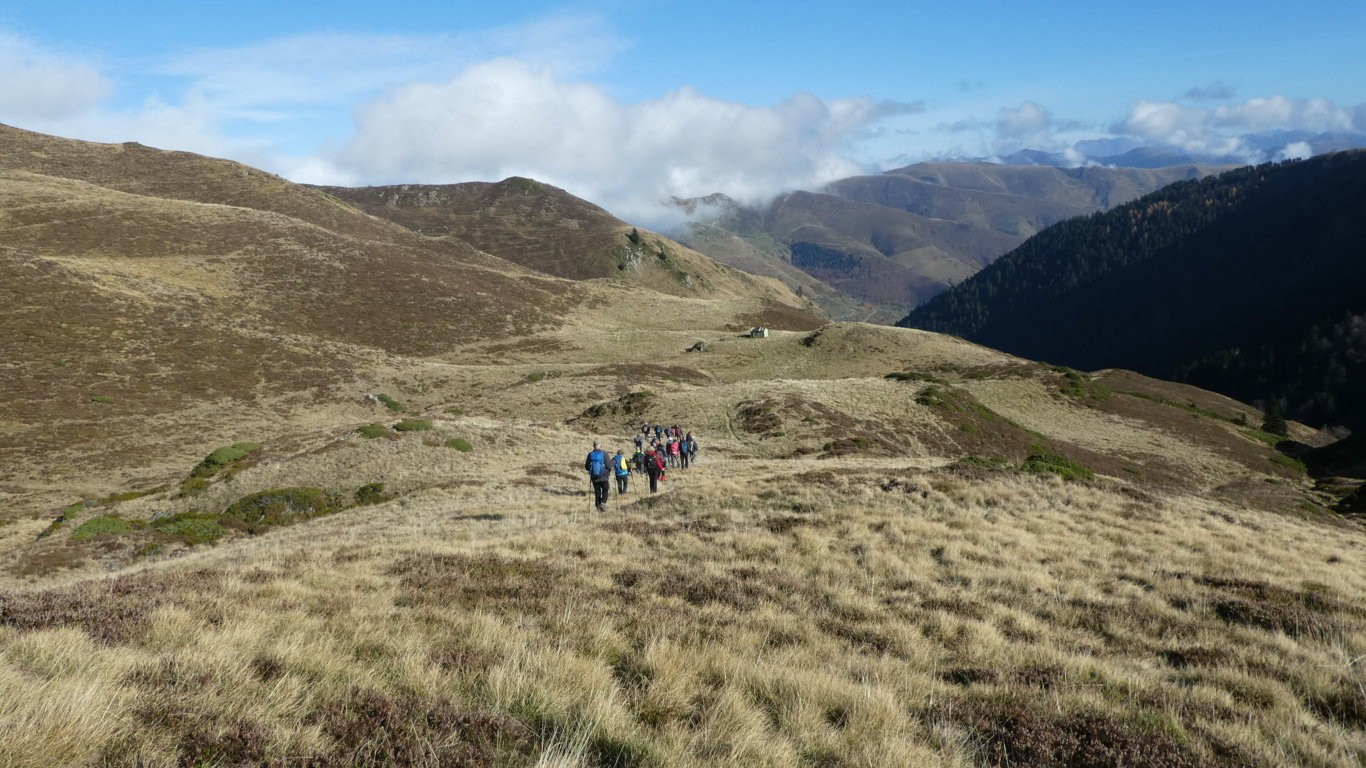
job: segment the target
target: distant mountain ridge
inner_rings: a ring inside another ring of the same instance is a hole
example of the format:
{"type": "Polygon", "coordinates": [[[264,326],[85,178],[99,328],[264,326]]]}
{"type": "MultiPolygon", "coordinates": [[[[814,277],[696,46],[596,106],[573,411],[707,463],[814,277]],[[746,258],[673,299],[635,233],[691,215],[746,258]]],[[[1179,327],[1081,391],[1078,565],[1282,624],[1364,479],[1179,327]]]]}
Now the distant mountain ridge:
{"type": "Polygon", "coordinates": [[[1176,184],[1110,211],[1069,221],[1042,232],[968,281],[910,313],[901,325],[950,333],[1020,355],[1086,369],[1125,367],[1155,376],[1180,380],[1250,401],[1282,400],[1292,415],[1307,422],[1366,425],[1366,253],[1366,151],[1355,150],[1294,162],[1241,169],[1215,177],[1176,184]]]}
{"type": "Polygon", "coordinates": [[[795,287],[801,286],[835,318],[894,322],[908,310],[967,278],[1032,235],[1057,222],[1117,205],[1177,181],[1202,177],[1224,169],[1199,165],[1180,165],[1164,168],[1060,168],[1037,164],[1017,165],[959,162],[918,163],[884,173],[838,180],[818,191],[800,191],[782,195],[760,210],[711,197],[691,204],[711,204],[718,212],[714,217],[687,225],[675,234],[679,240],[723,262],[783,279],[795,287]],[[801,272],[817,285],[803,284],[792,272],[801,272]]]}
{"type": "Polygon", "coordinates": [[[479,250],[534,270],[571,280],[618,279],[666,293],[683,296],[750,295],[791,298],[787,290],[776,283],[717,262],[659,234],[633,227],[600,207],[556,187],[527,178],[513,177],[497,182],[472,182],[444,185],[399,185],[356,188],[316,187],[376,217],[391,221],[425,236],[472,246],[479,250]]]}

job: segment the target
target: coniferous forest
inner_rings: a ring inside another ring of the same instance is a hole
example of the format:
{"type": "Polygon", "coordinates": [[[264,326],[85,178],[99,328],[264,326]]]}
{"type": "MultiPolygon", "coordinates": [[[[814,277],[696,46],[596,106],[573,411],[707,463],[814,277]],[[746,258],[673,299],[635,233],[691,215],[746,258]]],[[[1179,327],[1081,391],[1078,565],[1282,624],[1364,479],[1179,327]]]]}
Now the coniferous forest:
{"type": "Polygon", "coordinates": [[[1196,181],[1179,182],[1124,206],[1051,226],[959,286],[916,309],[898,325],[950,333],[1019,355],[1085,369],[1116,367],[1187,382],[1251,402],[1279,402],[1289,416],[1315,425],[1347,424],[1366,428],[1366,151],[1352,151],[1291,162],[1250,167],[1196,181]]]}

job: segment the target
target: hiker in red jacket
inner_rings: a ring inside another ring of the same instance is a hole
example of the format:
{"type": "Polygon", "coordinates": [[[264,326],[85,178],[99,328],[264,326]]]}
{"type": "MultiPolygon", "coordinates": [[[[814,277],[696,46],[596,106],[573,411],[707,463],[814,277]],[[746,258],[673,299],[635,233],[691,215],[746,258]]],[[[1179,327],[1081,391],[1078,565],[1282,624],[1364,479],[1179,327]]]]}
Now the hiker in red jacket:
{"type": "Polygon", "coordinates": [[[645,465],[646,473],[649,479],[650,492],[655,494],[658,490],[658,481],[664,478],[665,465],[660,453],[656,451],[654,447],[650,447],[645,454],[645,465]]]}

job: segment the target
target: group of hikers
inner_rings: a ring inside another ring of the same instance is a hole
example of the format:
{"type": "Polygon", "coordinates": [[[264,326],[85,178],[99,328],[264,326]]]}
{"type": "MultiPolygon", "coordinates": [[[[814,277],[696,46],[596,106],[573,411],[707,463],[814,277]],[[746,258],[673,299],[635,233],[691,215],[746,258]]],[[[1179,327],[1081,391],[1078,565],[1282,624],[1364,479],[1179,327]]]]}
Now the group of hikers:
{"type": "Polygon", "coordinates": [[[643,473],[649,478],[650,493],[657,493],[659,481],[666,479],[666,470],[673,468],[686,469],[697,460],[698,444],[695,436],[678,425],[664,426],[642,422],[640,431],[634,437],[635,453],[628,458],[620,448],[613,454],[602,449],[596,439],[585,461],[584,469],[589,473],[594,492],[595,506],[599,512],[605,511],[610,492],[611,479],[615,477],[618,495],[628,493],[629,479],[633,473],[643,473]]]}

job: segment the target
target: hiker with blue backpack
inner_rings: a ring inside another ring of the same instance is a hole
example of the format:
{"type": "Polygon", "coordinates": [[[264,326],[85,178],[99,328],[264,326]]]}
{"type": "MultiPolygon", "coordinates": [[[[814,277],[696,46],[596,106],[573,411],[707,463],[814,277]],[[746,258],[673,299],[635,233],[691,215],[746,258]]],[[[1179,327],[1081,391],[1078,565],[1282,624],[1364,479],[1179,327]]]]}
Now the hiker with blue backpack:
{"type": "Polygon", "coordinates": [[[608,498],[610,494],[610,479],[612,475],[607,454],[599,448],[599,443],[595,440],[593,444],[593,448],[586,457],[584,468],[590,475],[595,497],[595,508],[600,512],[605,512],[608,498]]]}

